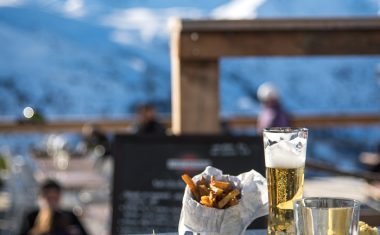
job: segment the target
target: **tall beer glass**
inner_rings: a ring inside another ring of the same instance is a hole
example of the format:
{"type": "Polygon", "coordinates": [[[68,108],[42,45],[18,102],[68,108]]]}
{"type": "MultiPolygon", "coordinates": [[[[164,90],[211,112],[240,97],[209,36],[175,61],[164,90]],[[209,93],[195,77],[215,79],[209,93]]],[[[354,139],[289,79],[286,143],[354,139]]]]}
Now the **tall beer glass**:
{"type": "Polygon", "coordinates": [[[295,234],[295,229],[293,207],[294,201],[302,198],[303,193],[304,171],[306,156],[306,148],[307,144],[308,130],[304,128],[281,128],[283,127],[265,129],[263,133],[264,146],[266,170],[266,175],[268,183],[269,208],[268,227],[268,234],[272,235],[291,234],[295,234]]]}

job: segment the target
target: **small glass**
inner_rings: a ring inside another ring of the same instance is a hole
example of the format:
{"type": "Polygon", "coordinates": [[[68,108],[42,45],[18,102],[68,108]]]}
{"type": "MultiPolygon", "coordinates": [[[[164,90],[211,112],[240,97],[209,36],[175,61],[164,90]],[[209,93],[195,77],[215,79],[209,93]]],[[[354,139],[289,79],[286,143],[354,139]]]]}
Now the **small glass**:
{"type": "Polygon", "coordinates": [[[266,176],[268,184],[269,209],[268,224],[268,234],[272,235],[295,234],[294,216],[293,207],[294,201],[301,199],[303,195],[304,173],[308,132],[306,128],[277,127],[265,129],[263,133],[266,171],[266,176]]]}
{"type": "Polygon", "coordinates": [[[360,202],[352,199],[338,198],[330,198],[313,197],[309,198],[306,198],[296,201],[294,205],[295,213],[295,219],[297,235],[359,235],[359,228],[358,224],[359,220],[360,202]]]}

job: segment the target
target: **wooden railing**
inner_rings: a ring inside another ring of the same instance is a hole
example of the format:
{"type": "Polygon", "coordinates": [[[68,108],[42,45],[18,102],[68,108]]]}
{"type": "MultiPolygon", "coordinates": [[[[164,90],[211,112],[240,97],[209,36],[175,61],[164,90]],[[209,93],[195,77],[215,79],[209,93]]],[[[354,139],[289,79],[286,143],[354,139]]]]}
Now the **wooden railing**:
{"type": "MultiPolygon", "coordinates": [[[[299,127],[318,127],[322,128],[327,127],[337,127],[359,125],[375,125],[380,124],[380,113],[378,114],[374,114],[352,115],[331,115],[309,116],[295,116],[292,120],[292,126],[299,127]]],[[[257,118],[241,117],[237,117],[236,118],[232,118],[226,120],[231,128],[242,128],[255,127],[257,123],[257,118]]]]}
{"type": "MultiPolygon", "coordinates": [[[[246,20],[180,20],[172,23],[171,42],[172,84],[172,116],[174,133],[219,133],[220,129],[219,104],[219,60],[226,57],[295,56],[327,56],[380,55],[380,18],[373,18],[297,19],[268,19],[246,20]]],[[[325,125],[345,125],[354,122],[364,123],[376,121],[378,115],[367,117],[348,117],[342,116],[322,118],[316,117],[295,119],[295,125],[306,126],[320,123],[325,125]]],[[[239,125],[244,125],[252,121],[239,119],[239,125]]]]}
{"type": "MultiPolygon", "coordinates": [[[[9,133],[36,133],[59,132],[81,132],[83,127],[88,124],[96,126],[99,130],[110,133],[127,133],[132,125],[135,123],[133,119],[126,119],[122,120],[94,120],[50,121],[43,123],[22,123],[9,121],[7,122],[0,122],[0,134],[9,133]]],[[[380,113],[376,114],[350,115],[338,115],[304,116],[297,116],[293,118],[292,126],[307,127],[318,127],[322,128],[329,127],[337,127],[357,125],[380,125],[380,113]]],[[[255,117],[235,117],[233,118],[228,118],[224,119],[232,129],[256,128],[257,121],[255,117]]],[[[171,122],[169,118],[162,118],[162,122],[169,128],[171,127],[171,122]]]]}

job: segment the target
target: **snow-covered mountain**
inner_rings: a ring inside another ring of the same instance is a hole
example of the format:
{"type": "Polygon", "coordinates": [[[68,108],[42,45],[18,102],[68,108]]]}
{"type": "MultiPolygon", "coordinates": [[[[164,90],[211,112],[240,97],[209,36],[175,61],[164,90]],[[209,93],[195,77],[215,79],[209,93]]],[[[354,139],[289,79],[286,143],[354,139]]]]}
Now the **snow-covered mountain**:
{"type": "MultiPolygon", "coordinates": [[[[236,19],[243,18],[359,16],[378,16],[379,1],[372,0],[307,1],[301,0],[290,1],[280,0],[218,0],[212,1],[190,0],[183,1],[165,0],[122,1],[82,0],[0,0],[0,116],[13,117],[19,116],[23,107],[30,105],[37,107],[49,118],[60,116],[69,117],[118,117],[132,112],[136,104],[146,101],[154,101],[161,112],[170,112],[170,82],[169,33],[168,22],[171,17],[194,18],[236,19]]],[[[376,68],[380,57],[322,58],[269,58],[228,59],[222,60],[221,105],[223,114],[256,114],[259,106],[254,98],[255,91],[262,82],[270,80],[280,88],[286,107],[294,113],[368,112],[380,110],[380,93],[376,78],[376,68]]]]}

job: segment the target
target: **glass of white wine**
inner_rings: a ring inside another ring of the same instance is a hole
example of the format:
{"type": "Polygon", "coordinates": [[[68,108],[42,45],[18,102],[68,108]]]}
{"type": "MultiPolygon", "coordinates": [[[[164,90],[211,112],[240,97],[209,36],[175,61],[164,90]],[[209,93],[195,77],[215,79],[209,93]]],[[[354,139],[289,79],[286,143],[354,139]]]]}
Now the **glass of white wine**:
{"type": "Polygon", "coordinates": [[[295,212],[294,217],[295,215],[296,230],[298,235],[339,235],[343,234],[348,235],[359,235],[359,228],[358,224],[359,222],[360,202],[352,199],[338,198],[328,198],[312,197],[310,198],[306,198],[296,201],[294,205],[295,212]]]}

